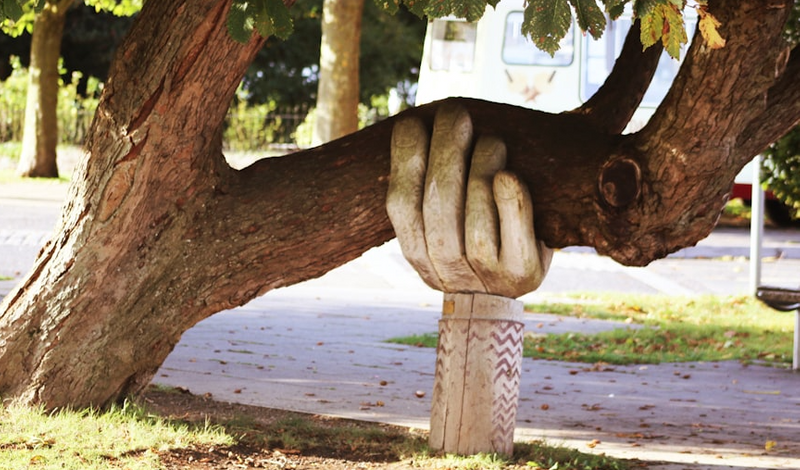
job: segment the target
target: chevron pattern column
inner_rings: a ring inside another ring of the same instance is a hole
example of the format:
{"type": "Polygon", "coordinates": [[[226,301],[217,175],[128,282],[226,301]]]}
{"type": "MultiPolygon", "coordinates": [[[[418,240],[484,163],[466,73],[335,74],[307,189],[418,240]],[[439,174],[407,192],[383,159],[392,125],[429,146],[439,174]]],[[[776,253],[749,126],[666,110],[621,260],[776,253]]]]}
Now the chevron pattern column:
{"type": "Polygon", "coordinates": [[[522,303],[514,299],[494,295],[457,293],[445,295],[442,318],[439,323],[439,337],[431,417],[430,445],[434,449],[456,454],[471,454],[482,452],[513,453],[513,439],[518,402],[523,342],[522,303]]]}

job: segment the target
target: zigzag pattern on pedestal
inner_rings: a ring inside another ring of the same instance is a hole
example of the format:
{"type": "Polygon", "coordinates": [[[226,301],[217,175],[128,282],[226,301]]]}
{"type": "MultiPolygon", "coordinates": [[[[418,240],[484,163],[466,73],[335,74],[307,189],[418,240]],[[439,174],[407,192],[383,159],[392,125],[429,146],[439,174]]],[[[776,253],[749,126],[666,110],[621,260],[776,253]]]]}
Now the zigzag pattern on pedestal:
{"type": "Polygon", "coordinates": [[[442,396],[443,390],[446,385],[445,374],[447,370],[454,351],[459,346],[454,343],[454,329],[460,329],[461,337],[465,336],[469,327],[469,322],[440,321],[439,326],[439,337],[437,347],[433,396],[433,406],[437,406],[437,398],[442,396]]]}
{"type": "Polygon", "coordinates": [[[502,442],[513,442],[513,435],[515,426],[519,393],[522,353],[523,331],[524,327],[522,323],[508,321],[510,322],[496,322],[491,335],[492,340],[490,348],[494,356],[496,373],[494,378],[493,417],[494,432],[496,437],[503,436],[502,442]]]}

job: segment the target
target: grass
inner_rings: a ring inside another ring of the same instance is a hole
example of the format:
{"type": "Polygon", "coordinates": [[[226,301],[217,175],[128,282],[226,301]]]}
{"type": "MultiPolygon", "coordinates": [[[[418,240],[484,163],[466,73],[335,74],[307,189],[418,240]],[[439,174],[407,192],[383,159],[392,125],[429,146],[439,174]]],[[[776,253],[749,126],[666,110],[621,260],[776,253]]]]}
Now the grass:
{"type": "MultiPolygon", "coordinates": [[[[266,425],[247,414],[237,414],[210,425],[209,417],[199,423],[170,420],[155,416],[139,405],[129,403],[106,412],[62,410],[47,414],[38,409],[14,405],[0,409],[0,468],[119,469],[143,469],[164,468],[158,453],[172,449],[192,449],[216,446],[232,449],[278,449],[287,455],[300,454],[377,462],[405,460],[416,468],[481,469],[498,470],[516,468],[579,470],[591,469],[619,470],[628,468],[626,461],[581,452],[561,447],[549,447],[540,442],[517,443],[513,458],[492,454],[483,454],[467,457],[434,454],[428,447],[423,433],[378,424],[296,415],[285,417],[266,425]]],[[[233,457],[243,459],[246,454],[233,457]]]]}
{"type": "Polygon", "coordinates": [[[419,468],[436,469],[482,470],[501,470],[511,468],[523,468],[533,470],[625,470],[631,467],[628,462],[603,455],[588,454],[562,446],[553,446],[546,444],[542,441],[533,441],[525,443],[515,443],[513,456],[508,457],[503,455],[482,453],[471,456],[446,455],[437,457],[415,456],[414,462],[419,468]]]}
{"type": "Polygon", "coordinates": [[[69,182],[71,178],[72,169],[70,164],[64,169],[64,161],[61,155],[80,152],[80,147],[69,145],[59,145],[57,149],[59,156],[59,178],[22,178],[16,174],[16,167],[18,163],[22,147],[21,142],[2,142],[0,145],[0,184],[16,183],[51,184],[64,184],[69,182]]]}
{"type": "MultiPolygon", "coordinates": [[[[570,333],[541,335],[527,332],[524,344],[524,356],[552,360],[563,360],[592,363],[603,362],[613,364],[653,364],[670,362],[738,360],[744,362],[763,361],[778,364],[791,364],[793,314],[774,311],[752,297],[713,296],[681,297],[654,295],[576,294],[563,301],[526,305],[527,310],[583,318],[622,321],[637,328],[624,327],[595,334],[570,333]]],[[[437,335],[432,333],[392,339],[392,342],[427,347],[436,347],[437,335]]]]}
{"type": "Polygon", "coordinates": [[[58,178],[24,178],[17,175],[15,169],[11,168],[0,168],[0,184],[21,183],[29,183],[43,185],[53,185],[68,184],[71,176],[60,174],[58,178]]]}
{"type": "Polygon", "coordinates": [[[147,414],[139,406],[127,405],[107,412],[62,410],[47,414],[38,409],[20,406],[10,406],[0,410],[0,468],[51,468],[95,470],[124,468],[133,469],[160,468],[156,451],[199,444],[214,445],[230,445],[234,439],[219,428],[210,426],[196,427],[167,421],[147,414]]]}
{"type": "Polygon", "coordinates": [[[723,215],[735,218],[746,219],[751,219],[751,207],[745,204],[740,198],[729,200],[723,210],[723,215]]]}
{"type": "Polygon", "coordinates": [[[5,142],[0,142],[0,159],[4,158],[8,159],[13,162],[17,162],[21,153],[22,143],[18,141],[9,141],[5,142]]]}

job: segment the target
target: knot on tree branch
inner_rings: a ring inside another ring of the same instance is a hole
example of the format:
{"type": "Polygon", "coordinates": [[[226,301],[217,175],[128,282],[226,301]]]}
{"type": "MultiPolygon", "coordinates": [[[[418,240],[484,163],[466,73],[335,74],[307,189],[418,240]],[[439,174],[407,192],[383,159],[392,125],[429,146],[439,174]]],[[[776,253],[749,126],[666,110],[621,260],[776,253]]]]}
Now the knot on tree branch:
{"type": "Polygon", "coordinates": [[[602,201],[609,206],[616,208],[623,208],[628,206],[637,200],[641,194],[642,176],[641,169],[638,163],[628,158],[621,158],[607,162],[601,169],[598,179],[598,187],[602,201]]]}

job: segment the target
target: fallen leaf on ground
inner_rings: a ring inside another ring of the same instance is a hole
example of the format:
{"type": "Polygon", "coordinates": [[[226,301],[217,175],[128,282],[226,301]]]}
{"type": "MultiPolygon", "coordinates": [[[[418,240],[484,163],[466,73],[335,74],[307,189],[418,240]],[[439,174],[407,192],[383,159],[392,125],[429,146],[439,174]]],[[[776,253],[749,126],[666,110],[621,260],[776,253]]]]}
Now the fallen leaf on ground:
{"type": "Polygon", "coordinates": [[[776,447],[777,443],[776,441],[771,440],[767,440],[765,443],[764,447],[767,452],[771,451],[772,449],[776,447]]]}

